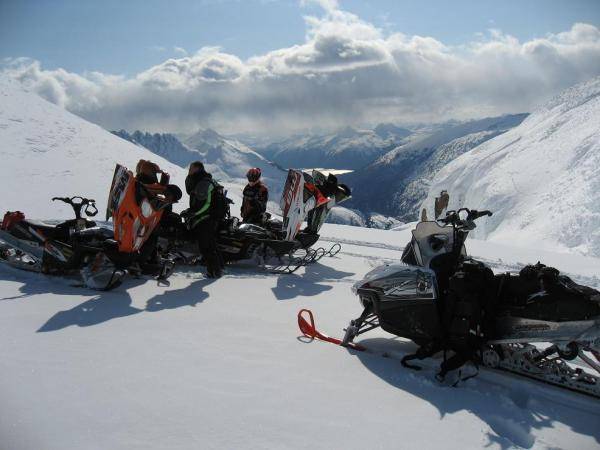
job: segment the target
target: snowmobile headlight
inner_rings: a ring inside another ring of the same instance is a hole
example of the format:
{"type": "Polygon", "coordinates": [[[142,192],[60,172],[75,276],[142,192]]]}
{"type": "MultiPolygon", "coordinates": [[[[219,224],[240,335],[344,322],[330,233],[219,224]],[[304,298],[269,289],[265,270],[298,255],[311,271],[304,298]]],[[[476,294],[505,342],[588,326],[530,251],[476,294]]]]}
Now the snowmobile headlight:
{"type": "Polygon", "coordinates": [[[369,288],[371,287],[369,283],[364,280],[360,280],[362,281],[357,282],[352,285],[351,290],[354,295],[360,295],[359,293],[359,289],[364,288],[369,288]]]}

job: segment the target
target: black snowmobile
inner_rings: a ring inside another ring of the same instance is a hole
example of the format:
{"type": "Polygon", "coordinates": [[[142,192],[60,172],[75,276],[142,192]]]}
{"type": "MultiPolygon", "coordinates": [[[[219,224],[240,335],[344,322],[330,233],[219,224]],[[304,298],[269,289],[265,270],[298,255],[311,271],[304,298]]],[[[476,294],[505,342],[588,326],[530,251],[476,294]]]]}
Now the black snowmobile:
{"type": "Polygon", "coordinates": [[[351,346],[358,335],[379,327],[390,333],[413,341],[420,346],[416,354],[404,356],[402,363],[407,368],[420,369],[411,360],[424,359],[444,350],[444,358],[438,377],[442,381],[448,372],[459,368],[468,361],[489,367],[503,369],[591,395],[600,397],[600,291],[577,284],[557,270],[539,263],[525,267],[518,273],[495,274],[483,263],[467,256],[464,244],[469,232],[476,227],[475,220],[493,213],[463,208],[449,213],[439,222],[420,222],[413,231],[412,241],[404,248],[402,263],[383,266],[372,271],[353,287],[364,309],[361,315],[350,323],[341,344],[351,346]],[[566,362],[577,358],[591,368],[594,374],[566,362]]]}
{"type": "MultiPolygon", "coordinates": [[[[291,169],[288,178],[297,177],[298,183],[286,183],[281,203],[296,201],[299,207],[294,209],[295,215],[293,219],[299,225],[306,216],[307,225],[303,230],[289,225],[292,208],[284,209],[284,219],[271,218],[267,213],[261,225],[240,222],[238,218],[231,216],[229,206],[233,202],[227,198],[226,214],[219,223],[217,245],[224,262],[228,263],[251,259],[258,260],[259,264],[272,271],[283,273],[292,273],[301,267],[316,261],[325,256],[333,256],[341,250],[340,244],[333,244],[329,249],[313,247],[319,238],[319,231],[332,207],[350,197],[350,190],[347,186],[337,183],[337,179],[333,176],[326,177],[317,172],[317,182],[314,177],[291,169]],[[296,185],[295,189],[289,188],[296,185]]],[[[194,234],[183,223],[160,230],[159,247],[162,254],[171,257],[180,262],[188,263],[201,261],[194,234]]]]}
{"type": "Polygon", "coordinates": [[[109,290],[119,285],[126,272],[115,264],[108,255],[114,254],[113,231],[99,226],[93,221],[82,216],[82,212],[89,217],[94,217],[98,211],[95,205],[95,200],[76,196],[74,197],[55,197],[51,201],[61,201],[70,205],[74,210],[75,218],[54,224],[26,219],[23,213],[19,211],[6,213],[0,226],[0,260],[18,268],[53,275],[70,275],[79,273],[83,280],[84,285],[94,289],[109,290]]]}

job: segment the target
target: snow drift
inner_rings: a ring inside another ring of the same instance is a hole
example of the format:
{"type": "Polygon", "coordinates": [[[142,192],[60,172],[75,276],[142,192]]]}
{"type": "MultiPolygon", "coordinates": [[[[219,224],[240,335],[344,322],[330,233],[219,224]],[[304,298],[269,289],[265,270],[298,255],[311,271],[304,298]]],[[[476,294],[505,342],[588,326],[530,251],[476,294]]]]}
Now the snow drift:
{"type": "Polygon", "coordinates": [[[464,206],[471,208],[492,210],[495,214],[479,226],[472,237],[531,247],[537,246],[560,251],[569,250],[592,256],[600,256],[600,77],[566,90],[532,114],[519,126],[485,143],[456,159],[439,172],[433,183],[423,207],[427,208],[430,218],[433,212],[434,198],[445,188],[450,194],[449,208],[453,209],[464,206]]]}

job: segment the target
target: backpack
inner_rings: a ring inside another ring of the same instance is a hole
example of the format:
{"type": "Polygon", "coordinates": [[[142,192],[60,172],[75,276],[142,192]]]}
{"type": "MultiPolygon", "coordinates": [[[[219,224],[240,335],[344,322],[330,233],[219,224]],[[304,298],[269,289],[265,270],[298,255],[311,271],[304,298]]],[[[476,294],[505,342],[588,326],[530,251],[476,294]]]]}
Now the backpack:
{"type": "Polygon", "coordinates": [[[211,215],[216,222],[220,222],[230,217],[230,205],[234,202],[227,197],[227,192],[222,185],[212,179],[213,186],[211,202],[211,215]]]}

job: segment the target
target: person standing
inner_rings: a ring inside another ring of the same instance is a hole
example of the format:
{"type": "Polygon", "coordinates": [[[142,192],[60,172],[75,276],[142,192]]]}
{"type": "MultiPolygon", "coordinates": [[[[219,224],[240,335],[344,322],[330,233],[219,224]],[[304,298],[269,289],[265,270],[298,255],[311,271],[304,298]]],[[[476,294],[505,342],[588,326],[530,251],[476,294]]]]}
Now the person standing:
{"type": "Polygon", "coordinates": [[[244,222],[261,225],[264,220],[264,214],[266,211],[268,199],[268,188],[261,182],[261,172],[260,168],[250,168],[246,175],[248,182],[243,191],[243,200],[241,208],[241,216],[244,222]]]}
{"type": "Polygon", "coordinates": [[[220,187],[213,179],[211,174],[206,171],[202,162],[197,161],[190,164],[188,175],[185,181],[186,192],[190,195],[190,207],[186,215],[186,220],[188,228],[194,234],[197,239],[198,245],[207,267],[207,276],[210,278],[218,278],[222,276],[223,265],[217,247],[217,234],[218,218],[215,217],[213,201],[214,191],[220,187]]]}

